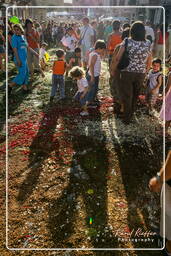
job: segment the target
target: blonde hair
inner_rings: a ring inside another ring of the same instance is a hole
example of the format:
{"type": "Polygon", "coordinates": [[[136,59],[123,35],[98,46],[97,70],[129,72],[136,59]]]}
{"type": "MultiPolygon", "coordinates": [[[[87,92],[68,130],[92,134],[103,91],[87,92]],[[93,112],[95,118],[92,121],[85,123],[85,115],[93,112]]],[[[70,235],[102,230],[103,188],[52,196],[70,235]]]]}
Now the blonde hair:
{"type": "Polygon", "coordinates": [[[69,76],[73,78],[76,78],[85,76],[85,72],[84,69],[78,66],[76,66],[72,68],[69,73],[69,76]]]}
{"type": "Polygon", "coordinates": [[[15,28],[19,28],[24,35],[24,30],[21,24],[14,24],[12,28],[14,29],[15,28]]]}

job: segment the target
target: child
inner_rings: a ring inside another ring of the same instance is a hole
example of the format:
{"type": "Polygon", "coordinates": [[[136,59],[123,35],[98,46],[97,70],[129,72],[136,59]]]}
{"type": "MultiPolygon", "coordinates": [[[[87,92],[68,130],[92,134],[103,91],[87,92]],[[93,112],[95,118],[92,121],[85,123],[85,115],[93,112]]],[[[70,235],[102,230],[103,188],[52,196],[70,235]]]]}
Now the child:
{"type": "Polygon", "coordinates": [[[162,80],[161,65],[161,60],[159,59],[154,59],[152,62],[152,70],[150,70],[150,71],[147,78],[147,91],[146,98],[147,104],[149,108],[149,111],[152,111],[154,106],[155,106],[156,101],[159,94],[159,90],[162,84],[162,80]]]}
{"type": "Polygon", "coordinates": [[[52,84],[51,94],[50,98],[50,102],[52,102],[56,94],[57,88],[58,84],[59,85],[60,95],[60,99],[64,99],[65,97],[65,88],[64,79],[64,75],[66,68],[66,63],[64,59],[65,59],[65,54],[64,50],[60,49],[56,51],[57,60],[55,62],[54,60],[53,67],[52,84]]]}
{"type": "Polygon", "coordinates": [[[71,68],[75,66],[77,66],[82,67],[81,58],[81,48],[77,47],[76,49],[75,47],[74,53],[69,62],[69,68],[71,68]]]}
{"type": "Polygon", "coordinates": [[[42,70],[45,70],[46,64],[46,49],[47,45],[44,41],[41,46],[39,54],[40,62],[40,63],[42,70]]]}
{"type": "Polygon", "coordinates": [[[106,49],[106,45],[104,41],[102,40],[97,40],[95,44],[95,50],[90,53],[89,57],[88,70],[87,79],[90,83],[90,90],[88,98],[89,98],[89,102],[90,102],[94,101],[98,91],[99,78],[101,70],[101,56],[103,56],[106,49]]]}
{"type": "Polygon", "coordinates": [[[77,66],[75,66],[70,70],[69,75],[70,76],[75,79],[77,80],[78,91],[76,93],[74,97],[75,99],[79,101],[83,109],[83,111],[79,114],[83,116],[88,116],[89,114],[87,110],[88,99],[87,101],[87,99],[89,86],[88,88],[88,82],[86,78],[85,77],[85,72],[81,67],[77,66]]]}
{"type": "Polygon", "coordinates": [[[168,76],[168,79],[166,89],[165,105],[165,109],[164,107],[164,103],[163,105],[160,112],[160,116],[161,120],[164,120],[164,110],[165,112],[165,133],[167,137],[168,135],[168,130],[171,123],[171,71],[168,76]]]}

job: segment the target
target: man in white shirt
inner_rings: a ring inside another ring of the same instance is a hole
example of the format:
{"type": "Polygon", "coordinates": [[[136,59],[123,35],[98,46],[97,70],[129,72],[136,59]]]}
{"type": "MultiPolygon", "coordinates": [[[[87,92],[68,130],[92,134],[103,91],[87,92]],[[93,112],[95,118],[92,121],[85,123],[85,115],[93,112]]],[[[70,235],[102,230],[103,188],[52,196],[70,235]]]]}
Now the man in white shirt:
{"type": "Polygon", "coordinates": [[[146,32],[146,37],[149,36],[151,36],[152,42],[153,43],[155,39],[154,31],[152,27],[151,26],[150,21],[147,21],[146,24],[145,28],[146,32]]]}
{"type": "Polygon", "coordinates": [[[89,25],[89,18],[85,17],[84,17],[82,21],[83,23],[83,27],[80,28],[80,44],[82,51],[82,56],[84,67],[87,67],[88,56],[88,52],[94,45],[94,32],[93,28],[89,25]]]}

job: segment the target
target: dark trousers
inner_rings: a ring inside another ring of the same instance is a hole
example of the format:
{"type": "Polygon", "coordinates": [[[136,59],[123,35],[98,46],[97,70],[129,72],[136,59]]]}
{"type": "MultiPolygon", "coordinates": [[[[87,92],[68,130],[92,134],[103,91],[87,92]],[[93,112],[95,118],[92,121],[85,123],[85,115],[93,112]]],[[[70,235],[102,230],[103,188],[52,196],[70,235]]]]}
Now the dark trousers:
{"type": "Polygon", "coordinates": [[[142,87],[145,76],[145,74],[141,73],[129,72],[125,71],[121,71],[120,74],[119,85],[118,90],[119,88],[119,92],[121,99],[121,100],[124,106],[124,110],[123,117],[125,121],[129,122],[131,119],[136,109],[137,101],[141,88],[142,87]]]}
{"type": "MultiPolygon", "coordinates": [[[[94,101],[97,95],[98,91],[99,80],[99,76],[98,76],[94,78],[94,83],[89,85],[90,89],[89,90],[88,97],[88,101],[90,102],[94,101]]],[[[90,82],[91,78],[91,77],[88,73],[86,76],[87,81],[90,82]]]]}

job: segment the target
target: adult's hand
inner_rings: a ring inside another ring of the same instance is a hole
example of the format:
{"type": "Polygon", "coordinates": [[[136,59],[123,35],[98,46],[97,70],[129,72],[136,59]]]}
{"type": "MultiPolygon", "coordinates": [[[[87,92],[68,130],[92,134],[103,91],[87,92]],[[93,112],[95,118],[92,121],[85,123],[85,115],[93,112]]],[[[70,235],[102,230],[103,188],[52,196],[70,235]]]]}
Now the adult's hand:
{"type": "Polygon", "coordinates": [[[161,190],[162,184],[160,183],[159,182],[156,177],[152,177],[154,178],[150,179],[149,183],[149,187],[151,191],[156,192],[160,192],[161,190]]]}

